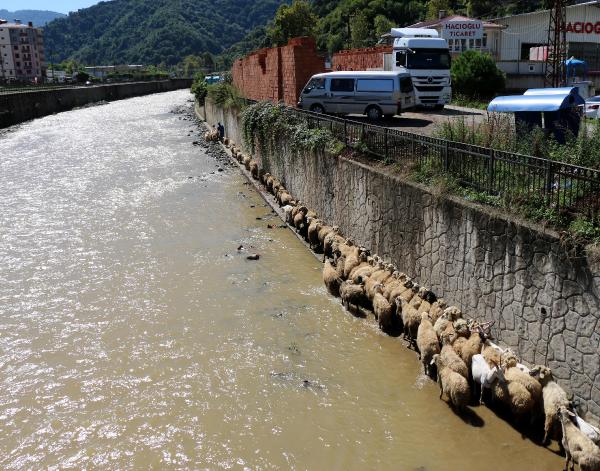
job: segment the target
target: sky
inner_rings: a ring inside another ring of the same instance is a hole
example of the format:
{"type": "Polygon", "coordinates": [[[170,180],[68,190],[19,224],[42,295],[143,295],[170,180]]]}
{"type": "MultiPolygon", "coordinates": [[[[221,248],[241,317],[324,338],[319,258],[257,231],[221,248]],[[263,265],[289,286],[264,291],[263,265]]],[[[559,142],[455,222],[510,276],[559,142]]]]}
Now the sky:
{"type": "Polygon", "coordinates": [[[5,9],[10,11],[27,9],[42,10],[50,10],[67,14],[69,11],[73,11],[93,5],[99,2],[101,0],[0,0],[0,9],[5,9]]]}

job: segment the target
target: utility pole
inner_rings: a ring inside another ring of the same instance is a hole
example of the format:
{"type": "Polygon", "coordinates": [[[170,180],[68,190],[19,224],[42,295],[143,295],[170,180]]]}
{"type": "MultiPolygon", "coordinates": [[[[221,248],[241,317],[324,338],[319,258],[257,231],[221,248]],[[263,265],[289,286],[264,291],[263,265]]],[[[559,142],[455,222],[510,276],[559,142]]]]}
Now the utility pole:
{"type": "Polygon", "coordinates": [[[544,68],[544,87],[558,87],[566,85],[566,65],[565,63],[567,54],[566,47],[566,0],[552,0],[552,7],[550,11],[550,17],[548,30],[547,47],[547,55],[544,68]]]}

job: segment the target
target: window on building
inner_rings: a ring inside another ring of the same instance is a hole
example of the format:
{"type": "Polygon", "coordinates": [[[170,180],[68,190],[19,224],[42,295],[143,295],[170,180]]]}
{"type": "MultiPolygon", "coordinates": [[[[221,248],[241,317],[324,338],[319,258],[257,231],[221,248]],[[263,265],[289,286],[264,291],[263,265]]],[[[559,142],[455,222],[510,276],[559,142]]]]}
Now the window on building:
{"type": "Polygon", "coordinates": [[[341,78],[339,79],[331,79],[330,91],[350,92],[354,91],[354,79],[345,79],[341,78]]]}
{"type": "Polygon", "coordinates": [[[487,48],[487,33],[483,33],[482,40],[482,46],[483,48],[487,48]]]}
{"type": "Polygon", "coordinates": [[[16,66],[19,67],[20,67],[21,63],[20,65],[20,62],[16,62],[16,66]]]}
{"type": "Polygon", "coordinates": [[[544,46],[542,45],[544,44],[536,43],[522,43],[521,45],[520,60],[523,60],[528,61],[530,58],[530,49],[534,47],[544,46]]]}

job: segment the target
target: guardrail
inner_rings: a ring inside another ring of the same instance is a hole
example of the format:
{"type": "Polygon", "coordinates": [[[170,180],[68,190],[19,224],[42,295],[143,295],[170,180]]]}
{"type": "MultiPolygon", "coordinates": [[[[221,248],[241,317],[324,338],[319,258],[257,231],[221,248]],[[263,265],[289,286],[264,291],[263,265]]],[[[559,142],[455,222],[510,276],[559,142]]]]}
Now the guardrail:
{"type": "Polygon", "coordinates": [[[501,151],[489,148],[436,138],[293,108],[288,109],[305,119],[309,127],[328,129],[348,147],[360,147],[379,159],[407,164],[428,165],[432,170],[445,172],[453,176],[463,185],[492,196],[511,196],[515,201],[543,204],[558,211],[565,211],[585,215],[596,221],[600,212],[600,170],[582,167],[542,158],[501,151]]]}
{"type": "MultiPolygon", "coordinates": [[[[171,80],[170,78],[164,78],[160,79],[145,79],[125,80],[106,82],[92,82],[89,86],[82,83],[76,83],[66,84],[66,83],[31,85],[4,85],[0,84],[0,95],[7,95],[25,93],[31,93],[67,89],[71,89],[88,88],[98,86],[105,86],[125,84],[129,84],[153,82],[159,82],[171,80]]],[[[185,78],[175,78],[174,80],[179,80],[185,78]]]]}

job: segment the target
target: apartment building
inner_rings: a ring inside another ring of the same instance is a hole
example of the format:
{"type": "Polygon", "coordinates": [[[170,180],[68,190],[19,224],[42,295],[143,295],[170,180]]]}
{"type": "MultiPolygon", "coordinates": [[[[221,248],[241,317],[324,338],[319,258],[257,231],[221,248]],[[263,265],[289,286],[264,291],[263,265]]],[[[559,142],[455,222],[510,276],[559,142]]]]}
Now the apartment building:
{"type": "Polygon", "coordinates": [[[42,29],[34,28],[32,23],[22,24],[18,19],[11,23],[5,20],[0,19],[0,81],[41,82],[45,72],[45,61],[42,29]]]}

